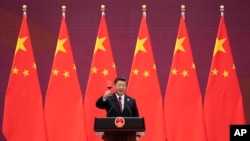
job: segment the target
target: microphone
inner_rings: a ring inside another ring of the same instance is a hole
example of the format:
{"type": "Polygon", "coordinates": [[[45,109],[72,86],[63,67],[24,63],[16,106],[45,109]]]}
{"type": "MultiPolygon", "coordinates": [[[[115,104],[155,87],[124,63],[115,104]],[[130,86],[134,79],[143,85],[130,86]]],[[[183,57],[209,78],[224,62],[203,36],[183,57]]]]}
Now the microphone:
{"type": "Polygon", "coordinates": [[[112,83],[109,79],[107,82],[107,89],[109,89],[109,91],[112,87],[112,83]]]}
{"type": "Polygon", "coordinates": [[[111,108],[108,110],[107,115],[107,117],[112,110],[113,110],[114,106],[115,105],[111,102],[109,96],[107,99],[108,105],[111,105],[111,108]]]}
{"type": "Polygon", "coordinates": [[[128,105],[127,106],[127,107],[130,113],[131,118],[132,116],[132,112],[128,105]]]}
{"type": "Polygon", "coordinates": [[[108,116],[109,114],[112,110],[114,106],[112,105],[108,112],[107,113],[108,116]]]}

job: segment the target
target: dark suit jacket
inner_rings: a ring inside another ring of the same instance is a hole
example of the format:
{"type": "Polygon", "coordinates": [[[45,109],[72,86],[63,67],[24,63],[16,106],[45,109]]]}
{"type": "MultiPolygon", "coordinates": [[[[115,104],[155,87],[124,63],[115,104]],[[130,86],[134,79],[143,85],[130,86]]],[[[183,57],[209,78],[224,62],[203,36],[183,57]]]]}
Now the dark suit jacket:
{"type": "Polygon", "coordinates": [[[107,115],[109,117],[116,117],[120,116],[125,117],[138,117],[139,115],[135,99],[129,96],[125,95],[124,100],[124,105],[123,112],[120,111],[118,100],[115,94],[112,94],[112,96],[110,96],[105,100],[107,101],[103,101],[103,97],[102,96],[96,101],[96,105],[97,107],[102,109],[106,109],[107,115]]]}

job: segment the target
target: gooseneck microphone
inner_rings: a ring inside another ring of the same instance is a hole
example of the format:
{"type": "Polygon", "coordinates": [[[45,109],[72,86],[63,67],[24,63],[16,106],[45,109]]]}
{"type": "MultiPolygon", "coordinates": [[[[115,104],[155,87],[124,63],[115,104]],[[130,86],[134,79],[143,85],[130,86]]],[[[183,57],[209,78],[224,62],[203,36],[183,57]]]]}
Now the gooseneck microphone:
{"type": "Polygon", "coordinates": [[[127,107],[130,113],[131,118],[132,116],[132,112],[128,105],[127,106],[127,107]]]}

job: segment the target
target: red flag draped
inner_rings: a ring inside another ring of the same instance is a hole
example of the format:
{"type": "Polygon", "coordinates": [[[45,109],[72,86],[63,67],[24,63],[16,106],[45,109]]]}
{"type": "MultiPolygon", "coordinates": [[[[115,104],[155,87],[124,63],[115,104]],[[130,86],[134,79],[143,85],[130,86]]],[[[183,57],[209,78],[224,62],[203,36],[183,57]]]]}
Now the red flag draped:
{"type": "Polygon", "coordinates": [[[21,27],[17,43],[14,57],[11,69],[11,73],[9,79],[8,85],[5,98],[5,103],[3,121],[3,133],[7,141],[46,141],[45,128],[43,111],[42,96],[39,83],[32,47],[29,31],[26,19],[26,13],[24,13],[21,27]]]}
{"type": "Polygon", "coordinates": [[[132,96],[136,99],[140,116],[145,118],[146,134],[141,137],[141,141],[165,141],[165,131],[163,117],[163,112],[162,95],[160,89],[155,63],[152,50],[150,38],[146,21],[146,12],[142,17],[138,36],[135,50],[133,62],[132,66],[127,90],[127,94],[132,96]]]}
{"type": "Polygon", "coordinates": [[[244,124],[245,120],[242,100],[241,91],[238,82],[237,76],[233,59],[230,47],[229,39],[227,33],[226,26],[224,22],[224,16],[221,16],[220,23],[217,35],[213,56],[212,63],[210,69],[209,77],[206,90],[205,96],[204,107],[206,127],[208,137],[208,141],[228,141],[230,136],[229,135],[229,124],[244,124]]]}
{"type": "Polygon", "coordinates": [[[65,18],[63,15],[62,19],[60,31],[56,49],[49,83],[46,96],[45,105],[45,115],[49,141],[86,141],[86,138],[83,108],[83,101],[77,74],[76,68],[73,57],[70,42],[70,37],[69,39],[65,18]]]}
{"type": "Polygon", "coordinates": [[[182,141],[186,140],[195,141],[206,141],[203,112],[202,105],[202,97],[200,91],[199,85],[196,72],[195,64],[193,59],[191,47],[183,13],[181,17],[176,43],[168,82],[165,94],[164,108],[167,140],[170,141],[182,141]]]}
{"type": "Polygon", "coordinates": [[[105,111],[105,110],[98,109],[95,104],[98,98],[103,95],[106,90],[107,90],[106,85],[107,87],[107,81],[113,81],[117,75],[114,61],[111,48],[110,40],[107,27],[105,17],[103,12],[100,23],[98,32],[94,51],[89,75],[88,82],[86,89],[84,101],[84,105],[86,118],[86,122],[88,134],[88,140],[91,141],[97,141],[101,140],[101,136],[99,136],[95,135],[94,130],[94,119],[95,117],[106,116],[105,111]]]}

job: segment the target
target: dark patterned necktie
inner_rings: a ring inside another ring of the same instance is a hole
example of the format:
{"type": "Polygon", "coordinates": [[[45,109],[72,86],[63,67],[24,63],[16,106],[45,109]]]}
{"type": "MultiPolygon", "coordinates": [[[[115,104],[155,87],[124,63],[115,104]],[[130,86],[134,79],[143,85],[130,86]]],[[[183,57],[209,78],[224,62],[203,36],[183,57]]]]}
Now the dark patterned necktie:
{"type": "Polygon", "coordinates": [[[119,97],[118,100],[121,113],[122,111],[122,104],[121,99],[123,98],[119,97]]]}

